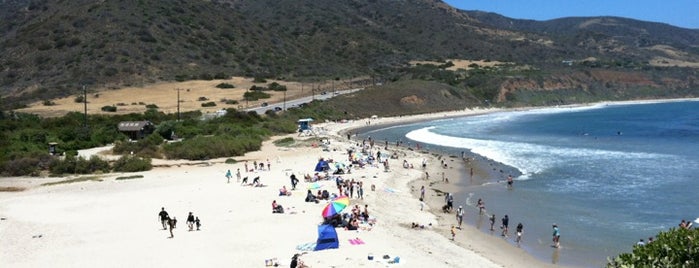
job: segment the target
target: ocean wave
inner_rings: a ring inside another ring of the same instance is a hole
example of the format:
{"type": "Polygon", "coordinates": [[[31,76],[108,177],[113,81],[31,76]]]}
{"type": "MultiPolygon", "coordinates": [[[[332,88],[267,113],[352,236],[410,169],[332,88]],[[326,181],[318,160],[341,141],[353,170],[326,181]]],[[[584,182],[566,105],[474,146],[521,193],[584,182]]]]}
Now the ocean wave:
{"type": "Polygon", "coordinates": [[[565,163],[578,162],[587,160],[602,161],[606,160],[621,161],[656,159],[668,157],[657,153],[629,152],[587,148],[580,148],[546,145],[523,142],[519,142],[466,138],[439,134],[432,131],[437,127],[431,126],[414,130],[406,134],[406,137],[414,141],[446,147],[466,149],[474,153],[493,160],[518,169],[523,175],[517,179],[522,180],[530,179],[533,174],[537,174],[565,163]]]}

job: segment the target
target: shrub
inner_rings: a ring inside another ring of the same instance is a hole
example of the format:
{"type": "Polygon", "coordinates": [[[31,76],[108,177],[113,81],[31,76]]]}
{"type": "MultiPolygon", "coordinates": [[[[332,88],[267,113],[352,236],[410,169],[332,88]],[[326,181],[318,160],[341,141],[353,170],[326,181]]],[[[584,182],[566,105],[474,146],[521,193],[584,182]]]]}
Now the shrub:
{"type": "Polygon", "coordinates": [[[147,104],[145,107],[149,109],[158,109],[159,107],[155,104],[147,104]]]}
{"type": "Polygon", "coordinates": [[[277,140],[273,142],[276,146],[288,146],[292,145],[295,141],[294,140],[292,137],[288,137],[286,138],[282,138],[284,139],[277,140]]]}
{"type": "Polygon", "coordinates": [[[234,159],[232,158],[227,158],[225,161],[226,164],[234,164],[238,162],[234,159]]]}
{"type": "Polygon", "coordinates": [[[235,88],[235,86],[231,84],[227,83],[221,83],[215,86],[218,88],[227,89],[231,88],[235,88]]]}
{"type": "Polygon", "coordinates": [[[205,101],[210,100],[206,97],[202,96],[203,97],[199,97],[198,100],[199,101],[205,101]]]}
{"type": "Polygon", "coordinates": [[[699,241],[699,229],[672,228],[668,231],[659,233],[656,240],[645,245],[635,245],[631,253],[623,253],[613,259],[608,260],[607,267],[695,267],[699,267],[699,246],[696,245],[696,241],[699,241]]]}
{"type": "Polygon", "coordinates": [[[204,102],[206,103],[202,103],[201,106],[204,107],[212,107],[216,106],[216,103],[214,102],[204,102]]]}
{"type": "Polygon", "coordinates": [[[145,138],[140,140],[136,142],[122,141],[116,142],[113,148],[113,152],[117,154],[129,154],[133,153],[139,155],[143,152],[147,155],[150,155],[151,152],[158,152],[158,148],[161,143],[163,143],[163,137],[156,132],[151,134],[145,138]]]}
{"type": "Polygon", "coordinates": [[[263,77],[259,76],[255,76],[253,80],[253,83],[265,83],[268,81],[263,77]]]}
{"type": "Polygon", "coordinates": [[[271,97],[269,94],[259,91],[246,91],[243,96],[245,100],[253,101],[266,98],[270,98],[271,97]]]}
{"type": "Polygon", "coordinates": [[[0,173],[9,176],[25,176],[30,175],[34,176],[38,175],[39,170],[38,165],[40,161],[38,159],[26,157],[27,158],[23,158],[7,161],[0,167],[0,173]]]}
{"type": "Polygon", "coordinates": [[[109,105],[101,107],[101,110],[105,112],[115,112],[117,111],[117,107],[115,106],[110,106],[109,105]]]}
{"type": "Polygon", "coordinates": [[[83,103],[85,100],[84,96],[82,95],[78,95],[80,96],[75,97],[74,102],[79,103],[83,103]]]}
{"type": "Polygon", "coordinates": [[[205,137],[199,136],[176,143],[166,144],[164,147],[165,154],[168,158],[173,159],[203,160],[213,158],[236,156],[241,155],[248,151],[260,150],[262,139],[259,135],[238,136],[234,137],[227,135],[221,135],[219,136],[209,136],[205,137]]]}
{"type": "Polygon", "coordinates": [[[275,91],[287,91],[287,87],[283,85],[281,85],[276,82],[273,82],[268,85],[268,87],[269,89],[275,91]]]}
{"type": "Polygon", "coordinates": [[[56,105],[56,103],[52,101],[48,100],[44,100],[46,101],[43,101],[43,105],[46,106],[52,106],[56,105]]]}
{"type": "Polygon", "coordinates": [[[226,104],[231,105],[235,105],[240,103],[236,100],[225,99],[224,102],[226,104]]]}
{"type": "Polygon", "coordinates": [[[65,174],[90,174],[94,173],[98,171],[103,172],[109,172],[110,169],[108,161],[103,160],[97,156],[93,156],[88,160],[82,157],[76,157],[72,155],[67,155],[64,160],[55,159],[49,166],[49,170],[52,174],[56,175],[65,174]]]}
{"type": "Polygon", "coordinates": [[[133,172],[146,171],[152,169],[151,158],[139,158],[141,157],[127,155],[121,157],[114,163],[113,167],[114,171],[121,172],[133,172]]]}
{"type": "Polygon", "coordinates": [[[133,179],[142,178],[145,176],[141,175],[133,175],[131,176],[121,176],[114,179],[117,180],[124,180],[133,179]]]}

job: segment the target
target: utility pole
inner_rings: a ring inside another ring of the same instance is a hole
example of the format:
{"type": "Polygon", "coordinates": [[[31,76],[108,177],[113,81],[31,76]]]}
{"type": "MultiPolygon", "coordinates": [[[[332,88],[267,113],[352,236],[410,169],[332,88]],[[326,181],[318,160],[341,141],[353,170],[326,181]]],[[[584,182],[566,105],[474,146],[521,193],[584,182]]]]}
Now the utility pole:
{"type": "Polygon", "coordinates": [[[284,90],[283,93],[283,110],[286,110],[286,90],[284,90]]]}
{"type": "Polygon", "coordinates": [[[175,89],[177,90],[177,121],[180,121],[180,88],[175,89]]]}
{"type": "Polygon", "coordinates": [[[87,86],[83,85],[83,93],[84,111],[84,126],[87,130],[88,126],[88,122],[87,107],[87,94],[86,87],[87,86]]]}

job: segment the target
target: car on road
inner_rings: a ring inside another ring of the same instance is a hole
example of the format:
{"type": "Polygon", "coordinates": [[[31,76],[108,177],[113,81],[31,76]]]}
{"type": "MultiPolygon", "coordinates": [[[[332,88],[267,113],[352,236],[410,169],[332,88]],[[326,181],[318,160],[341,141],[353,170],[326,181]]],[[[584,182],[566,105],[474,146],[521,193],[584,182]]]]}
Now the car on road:
{"type": "Polygon", "coordinates": [[[277,111],[282,111],[283,109],[282,108],[277,106],[278,107],[274,107],[274,110],[277,111]]]}
{"type": "Polygon", "coordinates": [[[261,105],[261,107],[265,107],[269,105],[268,104],[267,102],[263,102],[261,105]]]}

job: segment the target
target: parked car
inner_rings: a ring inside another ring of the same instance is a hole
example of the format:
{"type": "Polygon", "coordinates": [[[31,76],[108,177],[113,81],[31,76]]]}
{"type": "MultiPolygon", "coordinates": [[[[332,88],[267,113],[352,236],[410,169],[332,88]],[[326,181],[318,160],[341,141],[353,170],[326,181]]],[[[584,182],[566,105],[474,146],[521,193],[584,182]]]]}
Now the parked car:
{"type": "Polygon", "coordinates": [[[261,105],[261,107],[265,107],[269,105],[268,104],[267,102],[263,102],[261,105]]]}
{"type": "Polygon", "coordinates": [[[278,107],[274,107],[274,110],[277,111],[282,111],[283,109],[282,108],[277,106],[278,107]]]}

